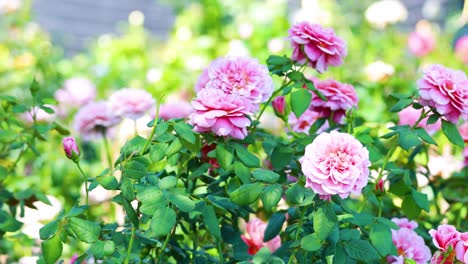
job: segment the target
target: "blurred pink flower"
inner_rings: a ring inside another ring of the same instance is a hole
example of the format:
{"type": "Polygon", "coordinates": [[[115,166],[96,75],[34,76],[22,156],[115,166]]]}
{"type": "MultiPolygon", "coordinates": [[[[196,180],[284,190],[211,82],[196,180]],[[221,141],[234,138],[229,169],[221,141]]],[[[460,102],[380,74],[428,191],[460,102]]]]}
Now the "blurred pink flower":
{"type": "MultiPolygon", "coordinates": [[[[304,133],[308,134],[310,129],[315,122],[321,117],[319,113],[308,109],[298,118],[296,117],[294,113],[290,113],[289,117],[288,118],[288,122],[295,133],[304,133]]],[[[322,127],[319,128],[316,133],[319,134],[329,128],[329,125],[327,120],[322,127]]]]}
{"type": "Polygon", "coordinates": [[[319,113],[321,117],[329,117],[333,114],[333,120],[338,123],[342,122],[347,111],[353,107],[357,107],[358,101],[357,93],[352,85],[338,82],[338,81],[330,79],[322,81],[315,79],[313,79],[316,89],[328,100],[326,101],[322,100],[321,98],[314,94],[311,104],[311,110],[319,113]]]}
{"type": "Polygon", "coordinates": [[[87,104],[80,109],[76,114],[74,120],[74,127],[77,132],[79,132],[84,140],[90,140],[94,138],[99,137],[104,133],[107,133],[109,128],[113,127],[119,123],[121,119],[112,112],[107,102],[100,101],[102,102],[92,102],[87,104]]]}
{"type": "Polygon", "coordinates": [[[222,90],[224,93],[236,95],[248,100],[254,108],[252,110],[256,109],[258,104],[265,102],[268,100],[272,93],[274,88],[272,79],[269,74],[268,69],[263,65],[259,64],[256,59],[245,57],[227,57],[225,58],[218,58],[211,63],[207,70],[204,71],[195,85],[195,89],[198,93],[201,89],[212,88],[222,90]]]}
{"type": "Polygon", "coordinates": [[[468,120],[468,80],[465,74],[461,71],[455,70],[439,65],[432,65],[424,69],[424,74],[422,78],[418,80],[419,93],[421,97],[420,103],[425,106],[432,106],[440,114],[444,116],[447,120],[453,123],[457,123],[461,115],[463,120],[468,120]]]}
{"type": "Polygon", "coordinates": [[[149,110],[154,106],[155,102],[151,94],[146,91],[142,89],[132,88],[125,88],[115,92],[110,96],[109,100],[109,104],[111,109],[114,114],[118,116],[127,117],[134,120],[139,118],[145,114],[149,110]]]}
{"type": "Polygon", "coordinates": [[[429,263],[432,264],[454,264],[455,252],[450,253],[450,254],[446,256],[444,255],[448,254],[440,251],[436,251],[431,258],[429,263]]]}
{"type": "Polygon", "coordinates": [[[456,243],[455,248],[456,258],[463,263],[468,263],[468,232],[466,232],[460,234],[460,240],[456,243]]]}
{"type": "Polygon", "coordinates": [[[397,224],[400,228],[407,228],[413,230],[418,227],[418,223],[414,221],[410,221],[406,218],[393,218],[390,220],[397,224]]]}
{"type": "Polygon", "coordinates": [[[56,118],[57,109],[55,106],[49,105],[43,105],[46,107],[51,109],[55,112],[53,113],[49,113],[37,106],[34,107],[29,111],[22,114],[21,117],[24,121],[30,124],[34,123],[34,113],[36,116],[36,122],[41,123],[49,123],[55,120],[56,118]]]}
{"type": "Polygon", "coordinates": [[[272,102],[272,105],[275,112],[278,116],[283,116],[285,113],[285,108],[286,104],[285,101],[285,97],[283,96],[278,96],[274,98],[272,102]]]}
{"type": "Polygon", "coordinates": [[[468,35],[465,35],[457,40],[455,44],[455,56],[465,64],[468,64],[468,35]]]}
{"type": "MultiPolygon", "coordinates": [[[[410,259],[414,260],[418,264],[426,264],[431,258],[431,252],[429,248],[425,244],[423,238],[419,236],[416,232],[411,229],[403,227],[399,227],[401,228],[397,230],[391,230],[392,234],[392,238],[393,244],[397,247],[398,256],[391,256],[387,257],[387,263],[394,263],[396,259],[401,259],[401,255],[406,259],[410,259]]],[[[401,262],[395,262],[400,264],[401,262]]]]}
{"type": "Polygon", "coordinates": [[[247,135],[247,128],[251,122],[247,116],[251,114],[250,109],[252,109],[249,101],[239,96],[232,94],[225,94],[222,90],[211,88],[207,88],[200,90],[196,99],[192,101],[192,105],[195,109],[195,112],[190,115],[190,123],[193,125],[196,132],[210,132],[210,131],[219,136],[230,136],[237,139],[244,139],[247,135]]]}
{"type": "Polygon", "coordinates": [[[262,247],[267,247],[272,253],[276,251],[281,245],[281,239],[279,235],[270,240],[266,242],[263,241],[265,231],[268,223],[265,223],[261,220],[257,218],[252,218],[246,225],[246,231],[244,235],[241,235],[241,239],[248,245],[248,253],[252,255],[256,254],[262,247]]]}
{"type": "MultiPolygon", "coordinates": [[[[416,109],[411,106],[408,106],[408,107],[402,110],[398,113],[399,118],[398,125],[406,125],[413,126],[417,121],[420,117],[422,113],[422,109],[416,109]]],[[[440,130],[441,126],[441,122],[439,119],[436,123],[432,124],[427,124],[427,122],[428,118],[427,117],[425,118],[419,122],[418,127],[421,127],[425,129],[429,134],[433,134],[439,130],[440,130]]]]}
{"type": "Polygon", "coordinates": [[[463,123],[460,127],[459,125],[459,131],[465,143],[468,143],[468,122],[463,123]]]}
{"type": "Polygon", "coordinates": [[[79,256],[77,255],[79,254],[75,254],[71,257],[70,262],[70,264],[75,264],[75,263],[79,256]]]}
{"type": "Polygon", "coordinates": [[[349,134],[332,131],[329,133],[323,133],[316,137],[312,143],[306,146],[305,153],[300,160],[302,171],[306,177],[306,187],[309,187],[323,199],[328,199],[333,195],[337,194],[344,198],[348,197],[351,192],[359,196],[363,187],[367,185],[369,173],[368,168],[371,164],[369,160],[369,152],[359,141],[349,134]]]}
{"type": "Polygon", "coordinates": [[[75,139],[72,137],[65,137],[62,141],[63,148],[65,153],[67,157],[68,158],[73,160],[77,158],[80,154],[80,152],[76,143],[75,139]]]}
{"type": "Polygon", "coordinates": [[[328,68],[329,65],[334,66],[340,66],[343,62],[344,58],[347,54],[346,43],[336,35],[332,28],[324,28],[320,25],[303,21],[291,27],[288,31],[293,51],[291,59],[300,63],[307,63],[321,73],[325,72],[328,68]]]}
{"type": "Polygon", "coordinates": [[[194,109],[191,104],[185,101],[181,101],[179,102],[166,103],[161,105],[160,104],[159,116],[165,120],[181,118],[188,118],[190,115],[194,110],[194,109]]]}
{"type": "Polygon", "coordinates": [[[77,78],[72,78],[65,81],[62,88],[56,91],[54,95],[55,99],[59,102],[60,106],[63,111],[67,111],[66,108],[74,108],[82,106],[94,100],[96,96],[96,88],[93,83],[89,80],[85,78],[75,77],[77,78]]]}
{"type": "Polygon", "coordinates": [[[422,57],[426,55],[432,51],[435,47],[436,43],[436,38],[433,31],[430,23],[426,21],[421,21],[416,25],[416,30],[409,35],[408,40],[408,47],[411,53],[418,57],[422,57]]]}
{"type": "Polygon", "coordinates": [[[433,239],[433,244],[439,249],[443,252],[445,252],[451,245],[454,249],[456,244],[460,238],[460,233],[456,230],[455,226],[443,224],[445,225],[439,225],[437,229],[438,230],[431,229],[429,232],[433,239]]]}

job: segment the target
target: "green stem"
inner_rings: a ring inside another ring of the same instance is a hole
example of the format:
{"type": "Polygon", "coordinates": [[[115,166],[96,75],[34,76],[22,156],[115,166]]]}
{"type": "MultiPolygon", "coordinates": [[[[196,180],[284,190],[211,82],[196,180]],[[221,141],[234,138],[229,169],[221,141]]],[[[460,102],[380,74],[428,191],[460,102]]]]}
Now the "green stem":
{"type": "Polygon", "coordinates": [[[127,254],[125,259],[124,264],[128,264],[129,262],[130,257],[134,241],[136,231],[136,227],[134,226],[133,225],[131,232],[131,239],[130,237],[129,245],[127,250],[127,254]]]}
{"type": "Polygon", "coordinates": [[[294,131],[290,125],[287,120],[284,120],[284,122],[289,131],[294,137],[299,138],[300,136],[299,134],[294,131]]]}
{"type": "Polygon", "coordinates": [[[113,165],[111,152],[110,149],[108,140],[106,135],[106,131],[104,129],[102,133],[102,134],[104,145],[105,150],[107,158],[107,159],[109,166],[110,169],[113,169],[113,165]]]}
{"type": "Polygon", "coordinates": [[[89,194],[87,179],[86,175],[82,169],[79,163],[79,161],[77,161],[75,162],[83,178],[84,183],[85,185],[85,189],[86,193],[85,198],[86,206],[89,206],[89,203],[88,200],[89,202],[88,195],[89,197],[88,192],[89,194]]]}
{"type": "Polygon", "coordinates": [[[425,112],[424,108],[423,110],[420,117],[419,118],[412,127],[412,128],[416,128],[418,125],[423,119],[427,117],[427,115],[430,111],[430,110],[427,112],[425,112]]]}
{"type": "Polygon", "coordinates": [[[166,248],[170,238],[172,234],[172,232],[169,232],[166,237],[162,247],[158,262],[158,264],[162,264],[164,262],[162,262],[163,260],[165,248],[166,248]]]}
{"type": "MultiPolygon", "coordinates": [[[[305,216],[306,210],[307,212],[307,207],[305,207],[301,213],[301,215],[299,219],[298,224],[296,231],[295,237],[295,241],[299,241],[300,231],[301,228],[302,230],[303,220],[305,216]]],[[[295,259],[295,254],[296,254],[298,250],[296,249],[295,249],[290,257],[288,261],[288,264],[294,263],[293,262],[294,257],[295,259]]]]}
{"type": "Polygon", "coordinates": [[[156,108],[156,113],[155,115],[153,127],[149,137],[148,137],[146,142],[140,153],[142,155],[143,155],[149,146],[150,143],[155,133],[157,125],[159,119],[159,115],[160,105],[159,103],[156,108]]]}
{"type": "Polygon", "coordinates": [[[224,264],[224,258],[223,254],[222,247],[221,239],[218,239],[217,244],[217,249],[219,253],[219,258],[220,264],[224,264]]]}

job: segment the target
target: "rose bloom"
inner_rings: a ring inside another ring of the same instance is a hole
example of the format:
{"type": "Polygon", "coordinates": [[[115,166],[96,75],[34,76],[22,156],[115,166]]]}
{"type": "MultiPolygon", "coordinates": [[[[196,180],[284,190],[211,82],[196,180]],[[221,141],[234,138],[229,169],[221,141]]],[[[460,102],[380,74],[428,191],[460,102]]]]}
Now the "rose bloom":
{"type": "Polygon", "coordinates": [[[183,118],[188,118],[190,115],[194,110],[194,109],[190,103],[183,101],[178,102],[167,103],[160,105],[159,113],[159,117],[163,118],[165,120],[183,118]]]}
{"type": "Polygon", "coordinates": [[[402,21],[406,20],[408,13],[406,8],[400,1],[396,0],[381,0],[375,2],[368,7],[365,13],[365,17],[369,23],[378,28],[384,28],[388,24],[393,24],[402,21]]]}
{"type": "Polygon", "coordinates": [[[314,83],[317,90],[323,94],[327,101],[322,100],[320,97],[314,94],[311,104],[311,110],[319,113],[321,117],[329,117],[333,114],[333,120],[338,123],[342,122],[347,111],[353,107],[357,107],[358,101],[357,93],[352,85],[348,84],[341,83],[331,79],[322,81],[318,80],[314,80],[314,83]]]}
{"type": "Polygon", "coordinates": [[[393,75],[395,70],[393,66],[384,62],[379,60],[379,61],[374,62],[366,66],[365,71],[367,79],[374,82],[379,82],[387,80],[389,77],[393,75]]]}
{"type": "MultiPolygon", "coordinates": [[[[401,259],[401,255],[406,259],[410,259],[414,260],[418,264],[426,264],[430,260],[431,256],[431,252],[429,248],[425,244],[424,240],[412,229],[401,226],[399,230],[391,230],[392,234],[392,239],[393,243],[397,249],[398,256],[391,256],[387,257],[387,263],[404,263],[395,260],[401,259]]],[[[399,225],[401,224],[406,225],[407,220],[394,218],[391,220],[399,225]]],[[[414,226],[411,222],[408,223],[411,227],[414,226]]]]}
{"type": "Polygon", "coordinates": [[[247,116],[251,114],[249,110],[253,108],[248,101],[237,95],[224,93],[221,89],[206,88],[199,91],[196,99],[191,103],[195,110],[196,111],[190,115],[190,123],[193,125],[196,132],[212,132],[219,136],[230,136],[237,139],[244,139],[247,135],[247,128],[251,122],[247,116]]]}
{"type": "Polygon", "coordinates": [[[465,143],[468,143],[468,122],[463,123],[459,128],[459,131],[465,143]]]}
{"type": "Polygon", "coordinates": [[[49,123],[55,120],[56,118],[57,107],[50,105],[43,105],[46,107],[50,108],[55,111],[53,112],[55,113],[49,113],[37,106],[33,107],[30,111],[27,112],[22,114],[21,117],[23,120],[29,124],[33,124],[34,122],[34,113],[36,116],[36,122],[41,123],[49,123]]]}
{"type": "Polygon", "coordinates": [[[445,225],[441,225],[436,229],[438,230],[431,229],[429,232],[433,239],[433,244],[439,249],[443,252],[445,252],[451,245],[454,249],[456,244],[460,238],[460,233],[456,230],[454,226],[450,225],[447,225],[443,224],[445,225]]]}
{"type": "Polygon", "coordinates": [[[468,35],[465,35],[457,40],[455,44],[455,56],[461,61],[465,64],[468,64],[468,35]]]}
{"type": "MultiPolygon", "coordinates": [[[[298,118],[296,117],[294,113],[290,113],[289,117],[288,118],[288,122],[290,125],[293,131],[297,133],[302,133],[309,134],[309,131],[313,124],[321,117],[319,113],[308,109],[298,118]]],[[[323,132],[327,129],[329,128],[329,126],[328,121],[326,121],[323,126],[318,129],[316,133],[319,134],[323,132]]]]}
{"type": "Polygon", "coordinates": [[[426,21],[420,21],[416,26],[416,30],[409,35],[408,40],[408,47],[411,53],[418,57],[423,57],[429,53],[435,48],[436,42],[435,36],[430,23],[426,21]]]}
{"type": "Polygon", "coordinates": [[[201,89],[212,88],[220,90],[227,94],[237,95],[249,101],[253,107],[254,106],[267,101],[271,95],[274,89],[273,82],[265,65],[260,65],[256,59],[245,57],[227,57],[225,58],[219,58],[213,61],[207,69],[202,74],[199,78],[195,86],[195,89],[198,93],[201,89]]]}
{"type": "Polygon", "coordinates": [[[132,88],[125,88],[115,92],[110,96],[109,100],[109,104],[111,109],[115,115],[129,118],[135,120],[141,117],[154,106],[155,102],[151,94],[146,91],[142,89],[132,88]]]}
{"type": "Polygon", "coordinates": [[[410,221],[406,218],[393,218],[390,220],[397,224],[400,228],[407,228],[413,230],[417,228],[418,227],[418,223],[414,221],[410,221]]]}
{"type": "Polygon", "coordinates": [[[456,258],[463,263],[468,263],[468,232],[466,232],[460,234],[460,239],[455,246],[456,258]]]}
{"type": "Polygon", "coordinates": [[[291,57],[292,60],[303,64],[307,62],[310,66],[316,69],[320,74],[327,70],[329,65],[334,66],[340,66],[347,54],[346,44],[344,40],[335,35],[333,29],[329,28],[324,28],[317,24],[313,24],[305,21],[296,24],[288,30],[289,36],[293,50],[291,57]]]}
{"type": "Polygon", "coordinates": [[[271,252],[275,252],[281,245],[281,239],[279,235],[270,240],[266,242],[263,241],[265,231],[268,223],[265,223],[261,220],[257,218],[252,218],[246,225],[246,231],[244,235],[241,235],[241,239],[248,245],[248,254],[254,255],[263,247],[267,247],[271,252]]]}
{"type": "MultiPolygon", "coordinates": [[[[422,113],[422,109],[416,109],[411,106],[408,106],[408,107],[402,110],[398,113],[399,118],[398,125],[406,125],[413,126],[420,117],[422,113]]],[[[425,118],[419,122],[418,127],[421,127],[425,129],[429,134],[433,134],[439,130],[440,130],[441,126],[441,122],[439,119],[436,123],[432,124],[427,124],[428,117],[425,118]]]]}
{"type": "Polygon", "coordinates": [[[76,114],[74,120],[74,129],[80,133],[84,140],[90,140],[94,138],[99,137],[104,133],[107,133],[109,128],[113,127],[119,123],[121,119],[113,113],[109,106],[107,102],[101,102],[92,102],[87,104],[80,109],[76,114]]]}
{"type": "Polygon", "coordinates": [[[93,83],[89,80],[85,78],[75,77],[77,78],[72,78],[65,81],[62,88],[56,91],[54,95],[55,99],[59,102],[60,106],[64,108],[74,107],[74,108],[82,106],[94,100],[96,96],[96,88],[93,83]]]}
{"type": "Polygon", "coordinates": [[[359,141],[349,134],[332,131],[329,133],[323,133],[316,137],[312,143],[306,146],[304,155],[300,160],[302,171],[306,177],[306,183],[305,187],[309,187],[323,199],[328,199],[333,195],[337,194],[344,198],[348,197],[351,192],[359,196],[363,187],[367,185],[369,174],[368,167],[372,164],[369,160],[369,152],[359,141]]]}
{"type": "Polygon", "coordinates": [[[425,106],[433,107],[437,112],[445,117],[449,121],[456,124],[461,116],[463,120],[468,120],[468,80],[465,73],[445,67],[441,65],[432,65],[424,69],[424,76],[417,81],[420,97],[421,95],[420,103],[425,106]]]}

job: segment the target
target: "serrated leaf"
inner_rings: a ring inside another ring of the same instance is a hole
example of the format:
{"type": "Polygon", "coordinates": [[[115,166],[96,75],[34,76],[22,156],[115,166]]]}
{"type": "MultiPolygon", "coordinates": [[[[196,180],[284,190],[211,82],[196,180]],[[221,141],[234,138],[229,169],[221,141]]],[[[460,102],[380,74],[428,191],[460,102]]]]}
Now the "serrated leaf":
{"type": "Polygon", "coordinates": [[[40,239],[42,240],[46,240],[53,236],[57,232],[59,224],[60,223],[56,220],[54,220],[43,226],[39,231],[40,239]]]}
{"type": "Polygon", "coordinates": [[[282,196],[283,192],[283,187],[279,184],[274,184],[264,188],[263,192],[261,193],[261,197],[263,204],[264,208],[267,212],[271,212],[276,206],[280,200],[282,196]]]}
{"type": "Polygon", "coordinates": [[[263,190],[263,186],[261,183],[257,182],[256,183],[246,184],[241,186],[230,194],[230,197],[233,202],[238,204],[241,205],[249,205],[253,203],[258,199],[260,195],[263,190]]]}
{"type": "Polygon", "coordinates": [[[280,176],[280,175],[274,172],[269,170],[258,169],[254,171],[253,172],[253,177],[257,179],[258,180],[270,183],[276,183],[278,180],[280,176]]]}
{"type": "Polygon", "coordinates": [[[193,132],[191,127],[187,124],[182,122],[179,122],[174,124],[174,129],[179,136],[185,140],[193,144],[195,144],[196,140],[194,132],[193,132]]]}
{"type": "Polygon", "coordinates": [[[308,90],[304,89],[300,89],[296,91],[292,93],[291,92],[291,97],[290,102],[292,111],[293,111],[297,118],[298,118],[306,111],[310,104],[311,103],[312,95],[308,90]]]}
{"type": "Polygon", "coordinates": [[[62,253],[63,247],[60,237],[60,235],[55,235],[49,239],[41,243],[42,254],[46,263],[48,264],[52,264],[56,261],[58,260],[62,253]]]}
{"type": "Polygon", "coordinates": [[[315,232],[317,236],[320,240],[325,240],[334,228],[337,223],[337,217],[330,204],[326,204],[325,206],[319,207],[313,216],[313,225],[315,232]]]}
{"type": "Polygon", "coordinates": [[[415,190],[412,190],[412,197],[413,197],[415,202],[419,207],[427,212],[429,212],[429,203],[427,194],[424,194],[419,192],[415,190]]]}
{"type": "Polygon", "coordinates": [[[414,130],[419,137],[426,142],[430,144],[432,144],[437,145],[437,144],[434,140],[427,132],[424,128],[418,127],[419,128],[415,128],[414,130]]]}
{"type": "Polygon", "coordinates": [[[349,257],[366,262],[369,262],[374,261],[380,259],[380,257],[374,248],[369,242],[370,241],[362,240],[353,240],[347,243],[346,243],[344,247],[345,251],[349,257]]]}
{"type": "Polygon", "coordinates": [[[133,159],[125,163],[124,167],[122,171],[122,177],[126,177],[134,179],[139,179],[145,176],[147,172],[147,166],[149,165],[149,161],[146,158],[142,157],[138,157],[140,158],[133,159]]]}
{"type": "Polygon", "coordinates": [[[415,199],[411,196],[413,195],[406,195],[401,206],[401,208],[406,216],[410,219],[414,219],[420,215],[421,209],[414,200],[415,199]]]}
{"type": "Polygon", "coordinates": [[[162,207],[164,208],[159,208],[154,214],[151,221],[150,225],[153,233],[156,237],[167,235],[172,229],[176,223],[176,214],[174,210],[168,207],[162,207]]]}
{"type": "Polygon", "coordinates": [[[420,144],[421,144],[421,140],[419,139],[418,135],[414,133],[415,132],[409,129],[406,129],[399,132],[398,142],[401,147],[406,150],[408,150],[420,144]]]}
{"type": "Polygon", "coordinates": [[[249,168],[245,166],[242,162],[236,161],[234,163],[234,171],[237,177],[245,184],[250,183],[250,179],[251,173],[249,168]]]}
{"type": "Polygon", "coordinates": [[[160,161],[164,158],[166,154],[166,150],[168,146],[168,144],[166,143],[154,143],[150,148],[150,159],[152,162],[156,162],[160,161]]]}
{"type": "Polygon", "coordinates": [[[100,234],[101,230],[100,224],[93,222],[74,217],[68,219],[68,225],[77,237],[80,240],[87,243],[91,243],[97,240],[100,234]]]}
{"type": "Polygon", "coordinates": [[[314,233],[315,234],[310,234],[302,238],[301,243],[301,248],[307,251],[315,251],[319,250],[322,246],[322,241],[318,238],[316,234],[314,233]]]}
{"type": "Polygon", "coordinates": [[[234,145],[235,149],[236,155],[242,163],[246,166],[250,168],[256,168],[260,167],[260,161],[257,156],[256,156],[248,151],[245,147],[238,145],[234,145]]]}
{"type": "Polygon", "coordinates": [[[383,258],[384,257],[392,253],[396,253],[396,249],[395,246],[392,241],[392,235],[391,231],[389,227],[383,224],[376,223],[371,225],[370,233],[369,234],[369,238],[371,242],[380,254],[383,258]]]}
{"type": "Polygon", "coordinates": [[[159,187],[162,189],[170,189],[175,187],[177,183],[177,178],[174,176],[167,176],[161,179],[160,179],[159,183],[159,187]]]}
{"type": "Polygon", "coordinates": [[[218,144],[216,147],[216,158],[222,169],[227,170],[232,164],[234,156],[232,152],[226,149],[224,145],[222,144],[218,144]]]}
{"type": "Polygon", "coordinates": [[[456,125],[448,121],[444,120],[442,120],[442,130],[444,134],[450,142],[458,146],[463,148],[464,146],[464,141],[460,134],[459,130],[457,129],[456,125]]]}
{"type": "Polygon", "coordinates": [[[165,195],[165,197],[178,208],[182,211],[186,212],[190,212],[194,210],[195,208],[195,202],[193,201],[188,197],[183,195],[177,194],[169,194],[165,195]]]}

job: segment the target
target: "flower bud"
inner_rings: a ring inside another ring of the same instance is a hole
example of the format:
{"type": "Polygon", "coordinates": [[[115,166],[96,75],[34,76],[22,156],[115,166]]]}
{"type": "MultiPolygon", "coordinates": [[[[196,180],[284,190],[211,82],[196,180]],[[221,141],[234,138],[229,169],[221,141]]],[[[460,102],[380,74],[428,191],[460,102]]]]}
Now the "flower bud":
{"type": "Polygon", "coordinates": [[[385,193],[384,181],[381,179],[376,183],[375,188],[375,190],[377,194],[381,194],[385,193]]]}
{"type": "Polygon", "coordinates": [[[80,155],[80,153],[77,145],[74,138],[72,137],[65,137],[62,142],[65,153],[68,158],[74,161],[77,161],[80,155]]]}
{"type": "Polygon", "coordinates": [[[272,105],[276,114],[277,115],[281,117],[285,115],[285,97],[283,96],[278,96],[272,101],[272,105]]]}

